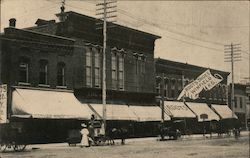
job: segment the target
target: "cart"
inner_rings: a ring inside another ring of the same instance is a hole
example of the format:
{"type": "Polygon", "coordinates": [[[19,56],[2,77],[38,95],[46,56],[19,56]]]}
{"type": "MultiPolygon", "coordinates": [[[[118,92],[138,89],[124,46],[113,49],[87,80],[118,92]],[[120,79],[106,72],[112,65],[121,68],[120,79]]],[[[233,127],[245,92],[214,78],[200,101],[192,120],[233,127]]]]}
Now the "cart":
{"type": "Polygon", "coordinates": [[[27,144],[26,134],[25,133],[22,127],[22,124],[12,123],[3,123],[5,124],[0,124],[0,151],[2,152],[9,151],[13,150],[18,152],[24,150],[27,144]]]}
{"type": "Polygon", "coordinates": [[[93,121],[89,126],[89,136],[91,140],[92,145],[98,145],[96,146],[105,145],[105,143],[106,143],[108,139],[107,138],[104,134],[102,127],[102,122],[100,121],[93,121]]]}

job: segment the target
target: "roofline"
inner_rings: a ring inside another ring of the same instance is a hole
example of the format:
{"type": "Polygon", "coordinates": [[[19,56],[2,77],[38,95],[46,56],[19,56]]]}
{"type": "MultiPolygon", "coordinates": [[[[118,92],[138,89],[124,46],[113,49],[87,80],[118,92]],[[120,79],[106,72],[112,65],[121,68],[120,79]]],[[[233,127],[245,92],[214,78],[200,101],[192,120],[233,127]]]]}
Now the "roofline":
{"type": "Polygon", "coordinates": [[[193,66],[198,68],[209,69],[215,71],[216,71],[229,75],[230,73],[230,72],[219,70],[211,68],[200,66],[186,63],[175,61],[170,60],[161,58],[156,58],[153,60],[157,61],[161,61],[159,60],[164,61],[170,62],[177,63],[185,65],[193,66]]]}
{"type": "MultiPolygon", "coordinates": [[[[150,33],[139,30],[129,27],[128,27],[118,24],[110,22],[107,23],[112,23],[112,24],[122,28],[125,29],[140,33],[148,35],[154,37],[155,39],[159,39],[162,37],[151,33],[150,33]]],[[[64,12],[67,14],[73,14],[87,18],[92,19],[90,20],[95,20],[96,22],[96,18],[82,14],[72,11],[64,12]]],[[[57,14],[55,15],[57,15],[61,14],[59,13],[57,14]]]]}
{"type": "Polygon", "coordinates": [[[15,30],[27,32],[32,33],[39,35],[42,35],[55,38],[66,40],[70,41],[75,42],[75,39],[65,37],[49,34],[48,34],[40,32],[30,30],[26,29],[28,28],[20,29],[13,27],[8,27],[4,29],[15,29],[15,30]]]}

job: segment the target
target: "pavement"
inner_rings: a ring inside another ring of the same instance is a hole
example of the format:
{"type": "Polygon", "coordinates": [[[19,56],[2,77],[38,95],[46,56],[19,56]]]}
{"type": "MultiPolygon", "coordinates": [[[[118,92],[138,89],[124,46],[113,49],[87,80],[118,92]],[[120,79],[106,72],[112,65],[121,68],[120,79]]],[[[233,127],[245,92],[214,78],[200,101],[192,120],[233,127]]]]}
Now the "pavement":
{"type": "MultiPolygon", "coordinates": [[[[69,143],[53,143],[49,144],[35,144],[29,145],[25,148],[28,149],[34,149],[32,150],[39,149],[55,149],[72,148],[67,144],[69,143]]],[[[229,136],[225,135],[218,137],[217,134],[213,134],[212,137],[213,138],[210,138],[210,134],[206,134],[204,137],[203,134],[195,134],[193,135],[185,135],[180,138],[180,140],[191,140],[208,139],[220,139],[229,138],[233,138],[233,136],[229,136]]],[[[132,138],[126,139],[126,143],[144,142],[151,141],[155,141],[153,140],[159,141],[160,139],[160,137],[147,137],[145,138],[132,138]]],[[[249,135],[250,135],[250,131],[241,131],[241,137],[245,137],[249,135]]],[[[116,144],[122,142],[119,140],[115,140],[115,142],[116,144]]],[[[77,146],[79,146],[78,144],[77,146]]]]}

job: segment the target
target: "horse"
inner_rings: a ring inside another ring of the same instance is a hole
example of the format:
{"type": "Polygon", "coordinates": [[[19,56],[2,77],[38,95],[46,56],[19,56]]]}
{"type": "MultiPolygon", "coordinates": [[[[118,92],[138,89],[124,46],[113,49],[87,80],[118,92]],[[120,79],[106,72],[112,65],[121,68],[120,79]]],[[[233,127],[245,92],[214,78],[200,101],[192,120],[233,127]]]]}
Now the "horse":
{"type": "Polygon", "coordinates": [[[128,130],[125,128],[113,128],[109,130],[107,134],[107,136],[108,144],[113,145],[115,144],[114,139],[121,139],[121,144],[123,145],[125,144],[125,140],[128,136],[128,130]]]}

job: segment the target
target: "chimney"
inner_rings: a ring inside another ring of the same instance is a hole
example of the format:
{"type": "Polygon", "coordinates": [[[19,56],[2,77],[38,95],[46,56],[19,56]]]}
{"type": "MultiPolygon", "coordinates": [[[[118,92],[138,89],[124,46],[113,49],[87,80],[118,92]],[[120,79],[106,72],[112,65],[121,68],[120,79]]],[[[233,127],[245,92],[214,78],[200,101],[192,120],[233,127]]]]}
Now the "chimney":
{"type": "Polygon", "coordinates": [[[60,23],[61,22],[64,22],[67,18],[67,14],[65,13],[65,9],[64,4],[65,6],[65,0],[63,0],[62,5],[60,8],[61,9],[61,13],[55,15],[59,18],[60,23]]]}
{"type": "Polygon", "coordinates": [[[9,27],[16,27],[16,19],[15,18],[11,18],[9,21],[9,27]]]}

